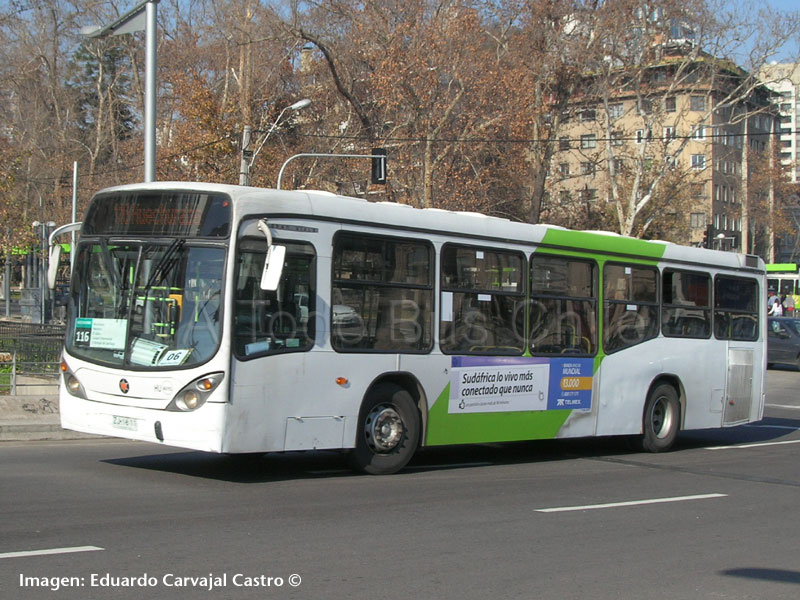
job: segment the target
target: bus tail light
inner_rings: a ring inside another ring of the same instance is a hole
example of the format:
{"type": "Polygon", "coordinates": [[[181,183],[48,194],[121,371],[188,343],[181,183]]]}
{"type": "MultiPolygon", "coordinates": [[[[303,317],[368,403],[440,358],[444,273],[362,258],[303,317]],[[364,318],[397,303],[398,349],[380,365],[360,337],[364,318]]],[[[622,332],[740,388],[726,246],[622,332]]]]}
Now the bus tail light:
{"type": "Polygon", "coordinates": [[[224,373],[216,373],[204,376],[192,382],[179,391],[170,403],[166,410],[186,412],[193,411],[202,406],[210,395],[218,386],[224,377],[224,373]]]}

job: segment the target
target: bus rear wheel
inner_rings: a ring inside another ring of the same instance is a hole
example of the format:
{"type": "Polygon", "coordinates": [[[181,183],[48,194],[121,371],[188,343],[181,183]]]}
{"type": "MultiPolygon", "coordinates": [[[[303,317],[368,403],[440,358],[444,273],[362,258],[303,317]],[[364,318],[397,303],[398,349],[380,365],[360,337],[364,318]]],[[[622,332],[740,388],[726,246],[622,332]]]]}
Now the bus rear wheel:
{"type": "Polygon", "coordinates": [[[412,457],[419,443],[420,433],[420,418],[415,404],[410,394],[403,388],[394,384],[378,384],[367,396],[361,408],[355,448],[351,454],[351,461],[355,469],[369,474],[382,475],[395,473],[404,467],[412,457]]]}
{"type": "Polygon", "coordinates": [[[675,388],[671,385],[663,383],[656,386],[650,393],[646,402],[643,420],[643,434],[641,440],[642,449],[649,452],[661,452],[669,450],[675,442],[680,426],[680,405],[675,388]]]}

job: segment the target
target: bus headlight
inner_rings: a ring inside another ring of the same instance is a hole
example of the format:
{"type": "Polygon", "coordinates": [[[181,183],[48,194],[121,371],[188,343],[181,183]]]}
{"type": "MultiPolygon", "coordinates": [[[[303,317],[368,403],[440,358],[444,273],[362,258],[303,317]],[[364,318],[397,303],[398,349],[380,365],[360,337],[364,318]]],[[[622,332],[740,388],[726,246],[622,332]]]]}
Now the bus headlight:
{"type": "Polygon", "coordinates": [[[213,391],[217,388],[224,377],[224,373],[216,373],[204,376],[192,382],[179,391],[167,407],[167,410],[186,412],[195,410],[201,407],[206,401],[213,391]]]}
{"type": "Polygon", "coordinates": [[[69,392],[74,395],[79,394],[81,390],[81,385],[75,376],[71,374],[67,376],[66,382],[66,386],[69,392]]]}
{"type": "Polygon", "coordinates": [[[62,360],[60,365],[65,387],[69,394],[79,398],[86,399],[86,395],[82,385],[75,375],[70,370],[65,361],[62,360]]]}

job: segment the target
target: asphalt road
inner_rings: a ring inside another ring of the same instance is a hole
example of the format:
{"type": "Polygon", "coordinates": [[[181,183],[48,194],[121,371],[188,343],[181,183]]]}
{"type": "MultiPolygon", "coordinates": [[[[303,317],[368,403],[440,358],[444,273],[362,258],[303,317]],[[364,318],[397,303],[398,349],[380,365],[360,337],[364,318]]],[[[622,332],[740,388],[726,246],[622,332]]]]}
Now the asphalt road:
{"type": "Polygon", "coordinates": [[[406,471],[389,477],[354,476],[337,453],[233,458],[112,440],[0,444],[0,598],[69,599],[295,598],[344,599],[618,599],[794,598],[800,596],[800,519],[800,397],[800,371],[770,370],[766,420],[752,426],[682,434],[675,452],[657,455],[631,452],[624,440],[612,439],[480,446],[422,451],[406,471]]]}

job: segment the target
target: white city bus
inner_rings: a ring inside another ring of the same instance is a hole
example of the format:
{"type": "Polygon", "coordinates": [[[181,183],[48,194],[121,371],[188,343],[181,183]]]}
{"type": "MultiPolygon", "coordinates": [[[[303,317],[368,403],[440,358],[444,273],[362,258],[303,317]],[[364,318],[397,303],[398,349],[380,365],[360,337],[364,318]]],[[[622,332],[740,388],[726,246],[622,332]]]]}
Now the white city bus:
{"type": "Polygon", "coordinates": [[[62,425],[69,429],[221,453],[279,452],[318,449],[348,449],[355,467],[376,475],[401,470],[420,446],[615,435],[637,436],[646,451],[669,450],[679,430],[723,427],[761,420],[764,406],[765,338],[765,267],[757,257],[543,225],[529,225],[492,217],[342,197],[322,192],[284,191],[195,183],[150,183],[105,189],[95,196],[83,221],[73,273],[60,396],[62,425]]]}

